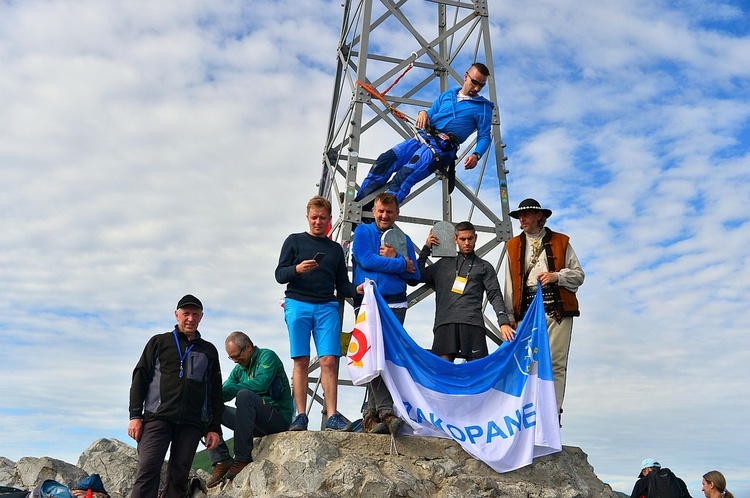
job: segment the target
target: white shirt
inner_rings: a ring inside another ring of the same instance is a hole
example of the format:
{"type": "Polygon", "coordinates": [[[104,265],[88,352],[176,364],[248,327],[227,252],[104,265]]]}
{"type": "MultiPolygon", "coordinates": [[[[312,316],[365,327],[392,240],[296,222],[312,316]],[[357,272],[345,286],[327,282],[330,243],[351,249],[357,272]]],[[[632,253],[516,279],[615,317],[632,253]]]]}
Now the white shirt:
{"type": "MultiPolygon", "coordinates": [[[[565,265],[560,271],[556,273],[559,279],[558,285],[570,291],[575,293],[584,281],[585,275],[572,245],[568,243],[565,256],[565,265]]],[[[525,285],[535,292],[539,274],[551,271],[548,268],[546,251],[543,246],[534,267],[532,267],[525,285]]],[[[503,296],[510,321],[516,321],[513,315],[513,289],[510,268],[506,252],[505,279],[503,296]]],[[[534,255],[534,239],[541,241],[547,233],[547,229],[543,227],[539,234],[535,235],[526,234],[526,242],[524,270],[528,269],[534,255]]]]}

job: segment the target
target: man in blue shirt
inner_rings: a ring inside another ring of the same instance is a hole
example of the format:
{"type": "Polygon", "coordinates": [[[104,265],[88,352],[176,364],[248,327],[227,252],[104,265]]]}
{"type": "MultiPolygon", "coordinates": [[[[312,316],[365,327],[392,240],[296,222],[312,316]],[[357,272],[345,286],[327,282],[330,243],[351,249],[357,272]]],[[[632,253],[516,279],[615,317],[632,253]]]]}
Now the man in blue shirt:
{"type": "Polygon", "coordinates": [[[359,189],[355,200],[360,201],[387,183],[393,177],[386,192],[394,194],[401,205],[413,186],[426,178],[439,168],[448,172],[455,162],[458,148],[472,133],[477,132],[477,142],[474,152],[466,157],[464,164],[465,170],[474,168],[483,154],[487,152],[491,144],[491,130],[493,103],[478,94],[486,84],[490,72],[483,63],[474,63],[465,74],[463,86],[450,89],[439,96],[428,111],[423,110],[418,113],[415,126],[420,130],[418,136],[404,141],[379,156],[359,189]]]}
{"type": "MultiPolygon", "coordinates": [[[[406,285],[417,285],[420,280],[420,272],[416,264],[416,257],[413,244],[408,236],[404,236],[406,243],[406,254],[399,254],[393,246],[387,242],[385,235],[391,230],[399,215],[398,202],[393,194],[382,192],[376,197],[373,210],[374,223],[359,225],[355,231],[352,249],[353,259],[353,279],[355,284],[362,284],[367,277],[375,282],[380,293],[400,323],[404,324],[407,308],[406,285]]],[[[381,377],[377,377],[367,384],[367,404],[363,411],[363,427],[366,432],[397,434],[405,422],[394,414],[392,397],[381,377]]],[[[355,311],[359,311],[362,299],[359,295],[354,301],[355,311]]]]}

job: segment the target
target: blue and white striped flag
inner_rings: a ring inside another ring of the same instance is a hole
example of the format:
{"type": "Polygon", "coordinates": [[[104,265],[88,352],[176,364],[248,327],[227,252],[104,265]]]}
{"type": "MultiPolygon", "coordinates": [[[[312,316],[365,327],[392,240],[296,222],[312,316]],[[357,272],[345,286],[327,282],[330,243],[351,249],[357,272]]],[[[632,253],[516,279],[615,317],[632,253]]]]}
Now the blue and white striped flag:
{"type": "Polygon", "coordinates": [[[410,338],[373,285],[368,283],[348,352],[348,368],[353,384],[360,385],[381,374],[394,398],[394,409],[406,422],[404,433],[455,439],[470,454],[486,463],[498,472],[507,472],[530,464],[534,458],[561,451],[562,447],[544,310],[540,290],[532,303],[512,342],[503,343],[496,351],[484,358],[460,364],[452,364],[420,347],[410,338]]]}

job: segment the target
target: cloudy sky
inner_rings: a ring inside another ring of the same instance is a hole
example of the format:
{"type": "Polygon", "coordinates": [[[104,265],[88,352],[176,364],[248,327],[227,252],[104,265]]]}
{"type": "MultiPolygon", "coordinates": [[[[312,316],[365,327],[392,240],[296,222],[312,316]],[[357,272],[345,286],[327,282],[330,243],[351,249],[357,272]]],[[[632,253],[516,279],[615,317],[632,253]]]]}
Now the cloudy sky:
{"type": "MultiPolygon", "coordinates": [[[[229,330],[240,329],[288,359],[286,332],[278,302],[284,293],[272,274],[285,235],[305,229],[304,204],[316,192],[333,84],[335,54],[342,13],[340,0],[219,1],[7,1],[0,2],[0,164],[3,186],[0,249],[0,378],[0,457],[49,456],[72,462],[95,440],[104,437],[127,441],[127,396],[131,372],[149,336],[172,328],[174,306],[183,293],[196,293],[206,304],[203,336],[220,346],[229,330]]],[[[599,477],[629,494],[642,459],[653,456],[685,479],[693,496],[700,496],[700,476],[711,468],[723,471],[735,496],[749,495],[750,340],[744,323],[750,297],[747,248],[750,244],[750,8],[742,1],[681,1],[508,0],[491,2],[493,61],[507,162],[510,204],[532,196],[554,211],[549,226],[569,234],[588,276],[579,294],[583,315],[575,321],[563,430],[563,444],[582,447],[599,477]]],[[[431,311],[427,302],[411,311],[406,326],[423,345],[429,346],[431,311]]],[[[362,395],[346,393],[340,410],[353,419],[362,395]]],[[[434,5],[424,1],[425,27],[434,25],[434,5]]],[[[411,235],[421,245],[426,231],[411,235]]]]}

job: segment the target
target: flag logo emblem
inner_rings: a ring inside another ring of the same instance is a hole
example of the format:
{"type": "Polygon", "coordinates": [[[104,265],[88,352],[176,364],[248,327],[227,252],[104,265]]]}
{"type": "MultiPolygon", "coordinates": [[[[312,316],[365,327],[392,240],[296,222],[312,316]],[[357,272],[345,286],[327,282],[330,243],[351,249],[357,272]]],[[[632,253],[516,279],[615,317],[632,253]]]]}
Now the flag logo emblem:
{"type": "MultiPolygon", "coordinates": [[[[371,348],[368,342],[367,336],[358,328],[355,326],[351,336],[351,341],[349,342],[348,353],[349,362],[348,365],[359,368],[363,368],[363,359],[365,355],[371,348]]],[[[361,312],[357,318],[356,323],[357,325],[366,320],[366,312],[361,312]]]]}

